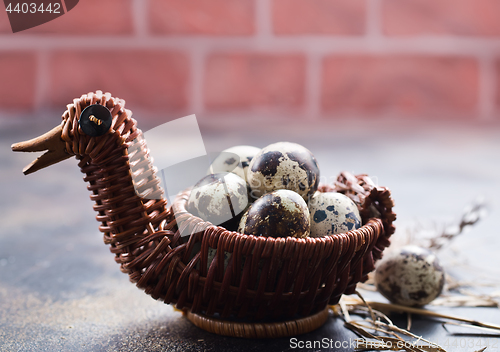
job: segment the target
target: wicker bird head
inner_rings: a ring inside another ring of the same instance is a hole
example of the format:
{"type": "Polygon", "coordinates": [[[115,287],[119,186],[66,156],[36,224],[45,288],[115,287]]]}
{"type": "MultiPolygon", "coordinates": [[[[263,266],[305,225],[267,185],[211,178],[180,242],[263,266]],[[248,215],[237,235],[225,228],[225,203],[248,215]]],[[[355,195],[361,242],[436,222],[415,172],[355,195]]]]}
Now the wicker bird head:
{"type": "Polygon", "coordinates": [[[113,97],[108,93],[103,94],[101,90],[94,93],[89,93],[74,100],[72,104],[67,105],[67,110],[63,113],[61,124],[45,134],[28,141],[12,144],[12,150],[27,152],[44,151],[46,152],[23,169],[23,174],[29,174],[75,155],[78,159],[82,159],[99,150],[110,142],[110,139],[118,140],[122,142],[136,134],[135,121],[131,117],[132,113],[124,108],[125,101],[113,97]]]}

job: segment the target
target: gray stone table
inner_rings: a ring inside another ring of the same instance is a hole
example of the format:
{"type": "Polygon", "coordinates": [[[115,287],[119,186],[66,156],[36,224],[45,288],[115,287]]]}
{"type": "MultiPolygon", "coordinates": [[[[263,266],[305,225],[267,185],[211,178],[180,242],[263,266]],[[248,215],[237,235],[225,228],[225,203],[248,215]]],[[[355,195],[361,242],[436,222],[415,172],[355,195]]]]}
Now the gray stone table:
{"type": "MultiPolygon", "coordinates": [[[[262,340],[248,340],[215,336],[196,328],[171,307],[152,299],[128,281],[128,277],[120,272],[98,231],[88,192],[73,158],[25,177],[20,170],[34,158],[32,154],[10,152],[11,143],[35,137],[59,123],[59,118],[22,116],[13,121],[2,116],[0,124],[0,351],[283,351],[294,350],[290,339],[262,340]]],[[[490,214],[470,231],[454,240],[443,253],[445,267],[451,274],[476,282],[498,277],[500,234],[498,230],[500,187],[500,123],[456,123],[376,121],[335,122],[247,119],[243,123],[199,118],[207,151],[218,151],[236,144],[251,144],[262,147],[273,142],[284,140],[298,142],[309,148],[317,157],[324,177],[332,179],[342,170],[369,174],[381,185],[387,186],[392,190],[398,214],[396,240],[418,224],[427,226],[454,222],[463,208],[481,194],[490,202],[490,214]]],[[[489,344],[488,352],[500,349],[500,339],[448,335],[438,322],[415,316],[412,331],[449,346],[450,351],[473,351],[489,344]]],[[[314,332],[297,337],[297,341],[320,341],[324,339],[348,341],[357,337],[343,326],[343,321],[332,316],[323,327],[314,332]]],[[[431,308],[443,312],[500,324],[500,311],[495,308],[431,308]]],[[[406,316],[391,315],[397,323],[405,324],[406,316]]],[[[156,123],[142,126],[145,130],[156,123]]]]}

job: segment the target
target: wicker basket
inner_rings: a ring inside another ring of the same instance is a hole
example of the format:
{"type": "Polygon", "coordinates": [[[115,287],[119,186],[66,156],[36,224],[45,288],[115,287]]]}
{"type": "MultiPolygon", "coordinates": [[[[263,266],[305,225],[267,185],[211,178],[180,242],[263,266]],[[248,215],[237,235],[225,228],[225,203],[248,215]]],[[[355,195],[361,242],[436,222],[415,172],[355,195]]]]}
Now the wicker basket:
{"type": "Polygon", "coordinates": [[[317,238],[267,238],[240,234],[211,224],[189,213],[186,209],[189,191],[183,192],[171,206],[177,222],[177,231],[171,243],[169,283],[173,288],[165,300],[188,312],[187,317],[196,325],[208,331],[224,335],[244,337],[275,337],[290,336],[311,331],[322,325],[328,316],[327,305],[337,303],[342,294],[352,294],[358,282],[365,280],[384,250],[390,243],[388,239],[394,232],[395,215],[392,211],[393,203],[389,189],[382,187],[375,187],[367,175],[355,176],[349,173],[342,173],[333,187],[321,185],[319,190],[323,192],[337,191],[347,195],[358,205],[364,225],[360,228],[346,233],[317,238]],[[208,264],[208,248],[216,249],[215,258],[208,264]],[[184,244],[179,235],[186,231],[193,234],[184,244]],[[223,262],[229,258],[226,268],[223,262]]]}
{"type": "MultiPolygon", "coordinates": [[[[392,211],[393,203],[389,190],[383,187],[376,187],[366,175],[340,174],[334,186],[320,186],[320,192],[336,191],[346,194],[358,205],[363,223],[363,227],[350,232],[319,238],[268,238],[245,235],[213,225],[187,212],[186,203],[189,193],[185,192],[168,209],[144,139],[124,101],[97,90],[74,100],[63,114],[61,124],[46,135],[13,146],[13,150],[20,151],[42,150],[41,145],[60,150],[65,159],[73,154],[78,160],[93,201],[100,230],[122,272],[127,273],[131,281],[154,298],[182,309],[193,323],[209,331],[224,335],[248,337],[276,337],[296,335],[316,329],[324,323],[328,316],[327,306],[338,302],[342,294],[352,294],[358,282],[365,280],[384,250],[389,244],[389,238],[394,232],[395,215],[392,211]],[[101,104],[109,109],[113,118],[111,127],[107,134],[97,137],[88,136],[79,128],[78,119],[82,111],[91,104],[101,104]],[[216,251],[215,259],[207,266],[209,248],[216,251]],[[187,231],[192,234],[187,241],[181,234],[187,231]],[[49,147],[44,139],[55,136],[49,147]],[[224,264],[225,256],[229,256],[226,268],[224,264]]],[[[42,167],[38,165],[27,172],[33,172],[42,167]]],[[[58,161],[49,159],[45,166],[58,161]]]]}

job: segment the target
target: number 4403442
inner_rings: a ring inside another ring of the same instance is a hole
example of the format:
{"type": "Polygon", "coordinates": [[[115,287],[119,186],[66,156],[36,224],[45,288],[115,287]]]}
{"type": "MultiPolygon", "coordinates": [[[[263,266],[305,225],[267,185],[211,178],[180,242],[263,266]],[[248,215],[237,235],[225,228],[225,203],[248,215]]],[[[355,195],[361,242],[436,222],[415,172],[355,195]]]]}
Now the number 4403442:
{"type": "Polygon", "coordinates": [[[39,5],[35,3],[17,3],[13,9],[12,7],[12,3],[9,3],[6,9],[6,11],[10,13],[14,12],[21,13],[42,13],[47,12],[56,14],[60,13],[60,9],[61,3],[53,3],[55,4],[49,3],[44,5],[43,3],[39,5]]]}

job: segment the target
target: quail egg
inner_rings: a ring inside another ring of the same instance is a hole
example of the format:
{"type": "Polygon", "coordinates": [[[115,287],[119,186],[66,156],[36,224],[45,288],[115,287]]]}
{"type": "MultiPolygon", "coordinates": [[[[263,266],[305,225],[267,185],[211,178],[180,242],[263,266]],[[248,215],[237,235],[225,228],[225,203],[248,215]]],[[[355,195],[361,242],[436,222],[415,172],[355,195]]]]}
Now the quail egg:
{"type": "Polygon", "coordinates": [[[239,145],[241,146],[236,146],[226,149],[219,154],[212,163],[211,168],[211,173],[231,172],[239,176],[246,181],[246,176],[247,170],[251,161],[256,154],[261,150],[258,148],[253,146],[243,145],[239,145]]]}
{"type": "Polygon", "coordinates": [[[340,193],[334,192],[316,192],[309,202],[309,209],[311,217],[311,237],[321,237],[334,234],[347,232],[351,230],[358,229],[361,225],[361,219],[358,208],[350,198],[340,193]]]}
{"type": "Polygon", "coordinates": [[[248,204],[248,195],[246,182],[240,177],[231,173],[224,174],[219,173],[206,176],[197,183],[192,190],[189,197],[187,207],[188,211],[199,217],[216,225],[221,224],[233,218],[244,211],[248,204]]]}
{"type": "MultiPolygon", "coordinates": [[[[207,257],[207,267],[208,269],[211,265],[211,264],[215,258],[217,251],[216,249],[210,247],[208,248],[207,257]]],[[[224,268],[227,268],[231,254],[228,252],[224,251],[224,268]]]]}
{"type": "Polygon", "coordinates": [[[255,201],[247,210],[243,215],[239,223],[238,232],[251,235],[270,237],[285,237],[289,236],[303,238],[308,237],[310,230],[310,217],[307,205],[303,198],[296,192],[288,190],[277,190],[266,194],[255,201]]]}
{"type": "Polygon", "coordinates": [[[441,293],[445,279],[445,274],[435,254],[426,249],[415,246],[406,246],[397,252],[382,259],[377,266],[375,273],[376,286],[379,292],[390,301],[396,304],[408,306],[422,306],[432,301],[441,293]]]}
{"type": "Polygon", "coordinates": [[[251,194],[252,198],[257,198],[268,192],[280,189],[288,189],[296,192],[307,201],[309,197],[313,195],[318,186],[320,173],[316,159],[310,151],[299,144],[287,142],[279,142],[270,145],[262,149],[251,161],[247,174],[247,180],[251,190],[251,194]]]}

